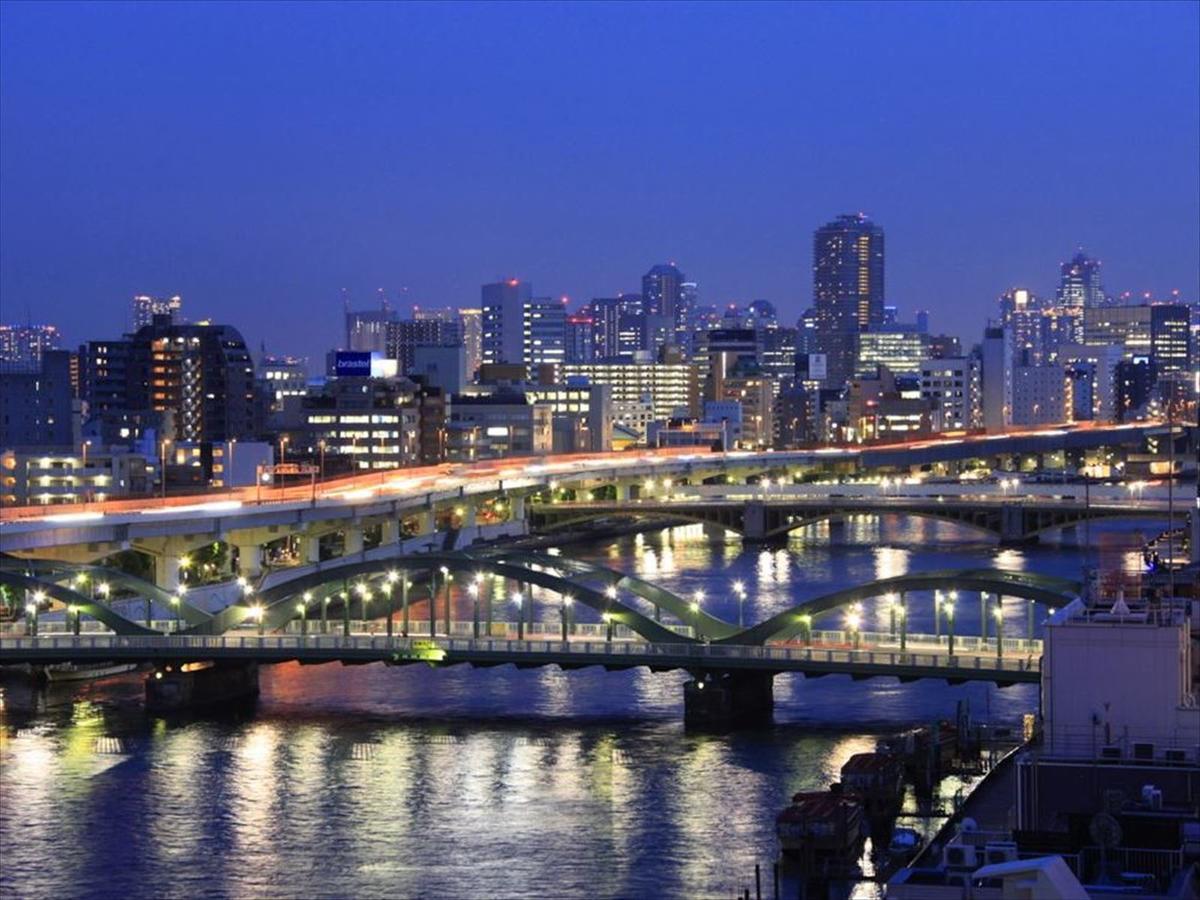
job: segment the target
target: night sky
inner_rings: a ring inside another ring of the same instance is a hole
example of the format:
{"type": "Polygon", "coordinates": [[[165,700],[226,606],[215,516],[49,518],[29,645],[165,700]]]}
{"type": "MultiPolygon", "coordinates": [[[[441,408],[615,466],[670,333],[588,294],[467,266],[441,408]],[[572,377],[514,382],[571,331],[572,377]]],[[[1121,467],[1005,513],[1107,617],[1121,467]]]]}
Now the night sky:
{"type": "Polygon", "coordinates": [[[183,293],[186,313],[236,324],[255,346],[317,358],[339,339],[342,288],[365,307],[380,287],[422,305],[477,304],[480,283],[510,274],[531,280],[537,294],[569,295],[574,302],[636,289],[650,264],[672,259],[700,286],[702,303],[770,298],[790,320],[811,302],[811,230],[840,212],[865,211],[887,230],[887,302],[933,313],[933,327],[975,340],[999,293],[1013,283],[1051,292],[1059,265],[1080,244],[1104,260],[1107,288],[1200,296],[1200,4],[1129,4],[561,5],[3,4],[0,28],[0,319],[55,322],[72,342],[121,333],[133,293],[183,293]]]}

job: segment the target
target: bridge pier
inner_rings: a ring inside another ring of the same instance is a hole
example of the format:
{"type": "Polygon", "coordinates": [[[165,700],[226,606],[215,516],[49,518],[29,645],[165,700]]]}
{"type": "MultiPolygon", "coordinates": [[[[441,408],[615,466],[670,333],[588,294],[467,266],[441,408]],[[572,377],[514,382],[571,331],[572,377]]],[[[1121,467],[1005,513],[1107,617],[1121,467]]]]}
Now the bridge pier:
{"type": "Polygon", "coordinates": [[[175,665],[159,667],[147,677],[145,684],[145,698],[147,711],[157,713],[173,713],[213,705],[252,699],[259,694],[258,665],[255,661],[204,664],[191,664],[200,666],[186,671],[175,665]]]}
{"type": "Polygon", "coordinates": [[[364,548],[364,528],[360,525],[349,525],[344,529],[343,556],[350,556],[362,553],[364,548]]]}
{"type": "Polygon", "coordinates": [[[773,674],[760,672],[736,672],[716,673],[706,672],[687,682],[684,687],[685,713],[685,725],[691,727],[725,729],[741,726],[753,726],[770,723],[773,713],[773,674]]]}
{"type": "Polygon", "coordinates": [[[234,544],[237,551],[239,572],[241,576],[252,579],[259,577],[262,573],[262,547],[256,542],[238,542],[234,544]]]}
{"type": "Polygon", "coordinates": [[[1027,532],[1025,526],[1025,511],[1022,504],[1004,505],[1000,511],[1001,515],[1000,542],[1001,546],[1009,546],[1038,543],[1038,536],[1027,532]]]}

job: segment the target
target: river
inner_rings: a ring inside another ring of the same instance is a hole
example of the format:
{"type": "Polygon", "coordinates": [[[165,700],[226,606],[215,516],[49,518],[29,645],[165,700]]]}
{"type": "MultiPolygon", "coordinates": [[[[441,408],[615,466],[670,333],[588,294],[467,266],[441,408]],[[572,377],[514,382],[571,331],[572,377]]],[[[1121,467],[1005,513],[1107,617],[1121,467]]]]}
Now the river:
{"type": "MultiPolygon", "coordinates": [[[[774,727],[725,735],[691,734],[682,725],[682,673],[388,667],[290,666],[264,667],[257,706],[225,715],[168,722],[144,716],[138,676],[39,692],[9,682],[0,727],[0,898],[228,896],[239,898],[375,897],[729,897],[752,885],[754,863],[762,863],[769,897],[775,814],[795,791],[825,788],[851,753],[872,749],[878,735],[953,714],[957,701],[966,697],[976,718],[1014,723],[1038,706],[1033,686],[963,685],[777,676],[774,727]]],[[[837,588],[908,571],[986,566],[1078,577],[1082,553],[1073,545],[1002,549],[954,525],[896,517],[863,517],[798,531],[786,548],[744,548],[738,538],[689,526],[564,547],[562,554],[604,563],[688,594],[701,588],[708,611],[736,621],[735,578],[746,583],[748,623],[837,588]]],[[[1105,552],[1130,565],[1141,534],[1134,528],[1096,530],[1105,552]]],[[[956,624],[963,634],[978,634],[978,601],[960,601],[956,624]]],[[[931,604],[913,597],[911,631],[932,632],[931,604]]],[[[1005,613],[1006,634],[1024,637],[1026,611],[1015,601],[1005,613]]],[[[866,607],[864,628],[886,629],[883,610],[866,607]]],[[[862,884],[855,894],[875,897],[875,886],[862,884]]]]}

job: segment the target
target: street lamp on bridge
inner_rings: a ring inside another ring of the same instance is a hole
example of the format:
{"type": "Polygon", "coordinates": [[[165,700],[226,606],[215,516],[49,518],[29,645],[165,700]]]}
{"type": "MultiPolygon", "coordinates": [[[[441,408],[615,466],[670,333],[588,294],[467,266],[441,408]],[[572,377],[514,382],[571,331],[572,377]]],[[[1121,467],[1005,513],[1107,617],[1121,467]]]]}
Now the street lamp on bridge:
{"type": "Polygon", "coordinates": [[[574,601],[573,595],[567,594],[562,596],[561,607],[561,618],[562,640],[566,643],[569,639],[569,624],[570,610],[574,601]]]}
{"type": "Polygon", "coordinates": [[[1003,635],[1002,631],[1003,615],[1001,604],[997,603],[992,610],[995,621],[995,631],[997,655],[998,660],[1003,654],[1003,635]]]}
{"type": "Polygon", "coordinates": [[[744,603],[746,596],[746,589],[744,584],[741,580],[733,581],[732,588],[738,598],[738,622],[739,628],[744,628],[744,603]]]}
{"type": "Polygon", "coordinates": [[[853,649],[857,651],[860,647],[861,614],[854,608],[850,612],[845,615],[845,623],[852,636],[853,645],[853,649]]]}
{"type": "Polygon", "coordinates": [[[516,608],[518,635],[518,640],[524,640],[524,617],[522,611],[522,603],[523,599],[520,592],[514,592],[512,596],[512,601],[516,608]]]}
{"type": "Polygon", "coordinates": [[[467,590],[472,599],[473,609],[473,638],[479,639],[480,622],[479,609],[479,584],[477,581],[469,584],[467,590]]]}
{"type": "Polygon", "coordinates": [[[690,605],[690,609],[693,614],[693,626],[696,638],[700,639],[699,618],[699,614],[705,595],[703,589],[696,589],[693,594],[693,599],[690,605]]]}
{"type": "Polygon", "coordinates": [[[948,655],[954,657],[954,620],[955,606],[953,602],[957,595],[957,592],[951,592],[951,599],[943,604],[947,622],[948,634],[948,655]]]}
{"type": "Polygon", "coordinates": [[[901,601],[896,610],[896,614],[899,620],[900,632],[900,649],[902,653],[906,651],[907,627],[907,602],[901,601]]]}
{"type": "Polygon", "coordinates": [[[812,640],[812,615],[807,613],[803,613],[798,616],[798,620],[800,624],[804,642],[806,646],[811,646],[812,640]]]}

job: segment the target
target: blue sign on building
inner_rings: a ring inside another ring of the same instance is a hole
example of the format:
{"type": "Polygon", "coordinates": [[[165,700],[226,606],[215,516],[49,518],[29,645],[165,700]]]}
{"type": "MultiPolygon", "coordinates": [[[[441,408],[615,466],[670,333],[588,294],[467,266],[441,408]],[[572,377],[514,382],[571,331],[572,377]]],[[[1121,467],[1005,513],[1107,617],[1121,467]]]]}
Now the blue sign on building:
{"type": "Polygon", "coordinates": [[[339,377],[355,376],[360,377],[369,377],[371,373],[371,354],[367,352],[338,351],[335,357],[335,375],[339,377]]]}

